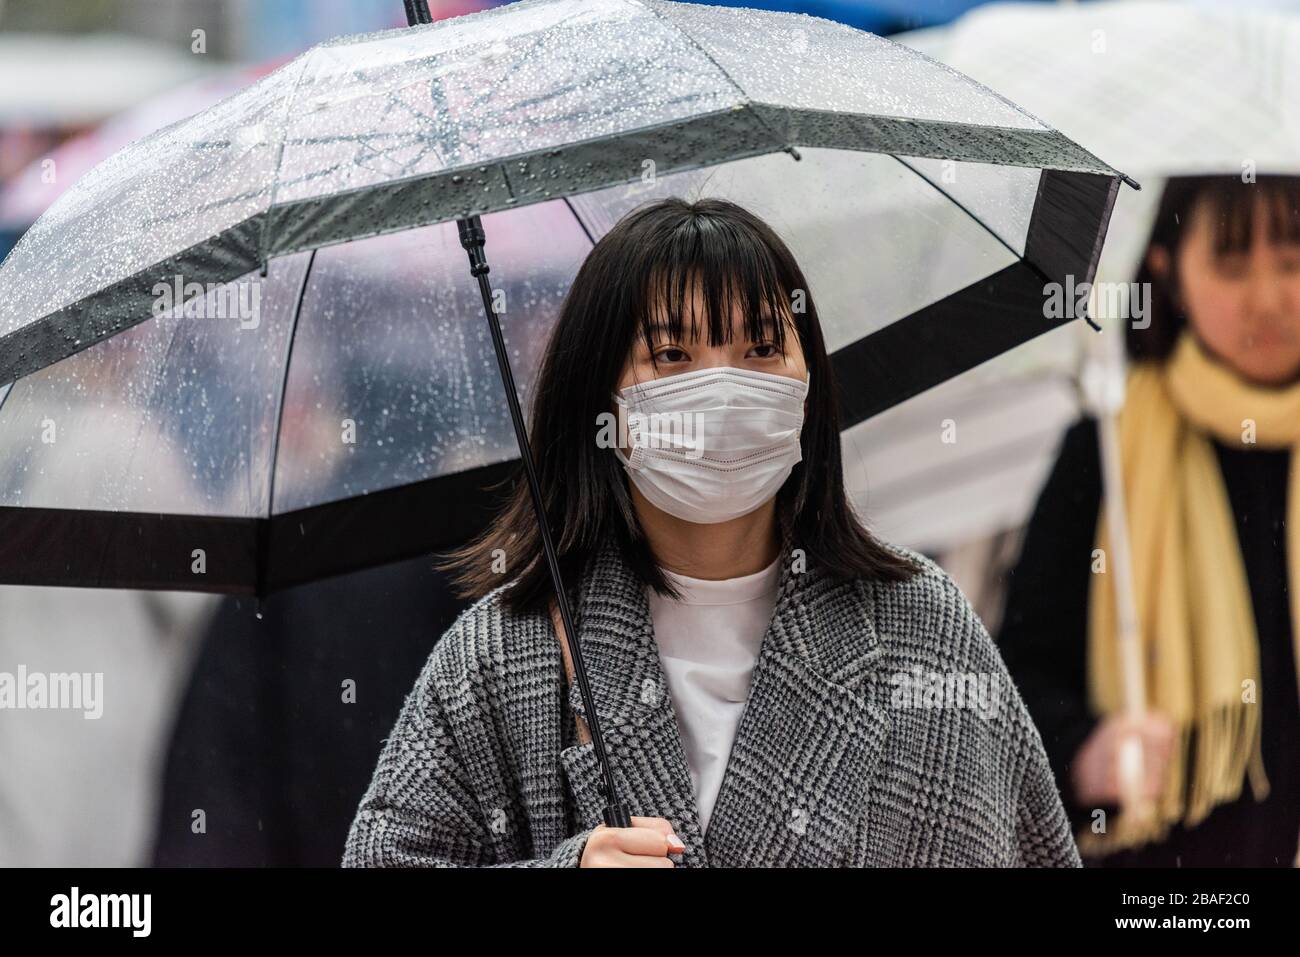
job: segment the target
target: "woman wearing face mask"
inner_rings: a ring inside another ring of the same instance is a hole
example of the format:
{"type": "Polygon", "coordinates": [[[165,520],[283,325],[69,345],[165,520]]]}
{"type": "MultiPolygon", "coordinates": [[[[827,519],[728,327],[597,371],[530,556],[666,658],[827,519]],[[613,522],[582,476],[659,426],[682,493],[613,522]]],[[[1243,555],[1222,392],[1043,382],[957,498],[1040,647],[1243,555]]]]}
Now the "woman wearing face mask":
{"type": "Polygon", "coordinates": [[[1078,858],[1039,738],[980,621],[953,582],[930,560],[874,539],[853,515],[844,493],[833,374],[808,286],[789,250],[766,224],[733,203],[673,199],[632,211],[595,245],[566,299],[535,386],[530,433],[613,775],[634,817],[629,829],[603,826],[600,775],[577,689],[570,684],[532,506],[524,484],[485,534],[450,560],[467,594],[479,599],[439,641],[389,738],[348,837],[345,865],[706,866],[1016,865],[1077,866],[1078,858]]]}
{"type": "Polygon", "coordinates": [[[1172,180],[1164,192],[1140,281],[1151,285],[1149,322],[1132,322],[1125,338],[1132,363],[1120,426],[1125,492],[1150,712],[1134,722],[1122,716],[1113,587],[1096,563],[1106,548],[1096,421],[1085,417],[1068,432],[1032,518],[1008,594],[999,644],[1041,731],[1087,860],[1114,866],[1290,866],[1296,857],[1300,822],[1300,714],[1295,639],[1300,587],[1300,493],[1293,452],[1300,439],[1300,178],[1191,177],[1172,180]],[[1118,741],[1131,734],[1143,743],[1145,795],[1155,804],[1155,816],[1146,828],[1113,827],[1119,795],[1118,741]]]}

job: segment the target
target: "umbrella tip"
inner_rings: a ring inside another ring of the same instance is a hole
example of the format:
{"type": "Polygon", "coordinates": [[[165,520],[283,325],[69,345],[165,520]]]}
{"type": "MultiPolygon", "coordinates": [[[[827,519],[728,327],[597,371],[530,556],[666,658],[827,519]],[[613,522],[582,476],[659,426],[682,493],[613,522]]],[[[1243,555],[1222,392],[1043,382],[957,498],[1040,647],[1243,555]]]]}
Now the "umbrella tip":
{"type": "Polygon", "coordinates": [[[1128,175],[1121,172],[1119,174],[1122,181],[1131,188],[1137,191],[1141,191],[1141,184],[1128,175]]]}

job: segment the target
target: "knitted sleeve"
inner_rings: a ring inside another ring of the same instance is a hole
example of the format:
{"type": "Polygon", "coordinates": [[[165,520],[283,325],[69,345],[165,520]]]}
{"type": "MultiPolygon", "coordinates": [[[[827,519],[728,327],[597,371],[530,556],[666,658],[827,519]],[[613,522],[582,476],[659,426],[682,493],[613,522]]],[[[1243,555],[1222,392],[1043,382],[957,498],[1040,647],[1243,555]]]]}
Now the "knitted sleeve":
{"type": "Polygon", "coordinates": [[[987,718],[981,716],[976,723],[983,733],[974,736],[977,751],[993,779],[983,782],[989,791],[1000,796],[998,804],[1008,840],[994,856],[999,864],[1014,867],[1079,867],[1083,866],[1044,743],[1027,705],[982,620],[954,581],[940,572],[944,589],[941,604],[956,613],[949,641],[958,651],[957,670],[987,673],[997,696],[987,718]]]}
{"type": "Polygon", "coordinates": [[[939,747],[933,742],[957,742],[950,751],[940,751],[930,759],[938,788],[946,777],[949,790],[939,796],[952,810],[953,832],[938,843],[944,850],[926,863],[944,866],[1081,867],[1081,861],[1041,736],[986,627],[956,582],[929,558],[921,560],[929,586],[911,612],[926,640],[918,639],[912,655],[926,654],[929,669],[940,677],[974,679],[965,696],[926,712],[938,728],[926,734],[927,747],[939,747]],[[972,813],[988,816],[980,837],[961,832],[972,813]]]}
{"type": "Polygon", "coordinates": [[[342,863],[343,867],[464,867],[487,866],[541,867],[579,867],[590,831],[582,831],[560,842],[548,856],[528,859],[497,861],[488,823],[470,785],[464,761],[448,723],[436,686],[439,657],[436,648],[412,692],[408,695],[392,732],[386,741],[373,776],[350,828],[342,863]]]}
{"type": "Polygon", "coordinates": [[[994,789],[1006,794],[1010,829],[1014,846],[1008,864],[1014,867],[1082,867],[1081,860],[1041,736],[992,639],[979,616],[953,581],[946,581],[958,611],[958,630],[964,637],[955,644],[966,649],[970,666],[976,670],[987,669],[1001,690],[991,729],[998,742],[986,742],[992,765],[999,767],[1002,780],[995,783],[994,789]]]}
{"type": "Polygon", "coordinates": [[[1081,860],[1061,797],[1038,731],[1033,724],[1024,705],[1017,697],[1017,722],[1027,743],[1024,752],[1025,767],[1018,794],[1015,823],[1017,852],[1016,867],[1082,867],[1081,860]]]}

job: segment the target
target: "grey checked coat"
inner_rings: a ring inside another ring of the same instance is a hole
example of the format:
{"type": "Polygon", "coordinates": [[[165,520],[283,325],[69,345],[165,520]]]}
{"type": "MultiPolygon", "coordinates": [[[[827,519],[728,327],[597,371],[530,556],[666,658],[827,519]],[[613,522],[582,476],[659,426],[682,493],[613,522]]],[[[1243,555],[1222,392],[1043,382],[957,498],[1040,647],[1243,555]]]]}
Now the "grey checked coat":
{"type": "MultiPolygon", "coordinates": [[[[707,833],[702,833],[674,709],[659,661],[646,595],[615,547],[607,545],[588,564],[574,607],[582,650],[616,780],[634,815],[667,817],[686,846],[678,866],[1079,866],[1079,859],[1039,737],[985,629],[956,585],[938,566],[914,552],[895,548],[922,564],[924,573],[899,584],[834,581],[785,555],[774,613],[753,672],[750,691],[707,833]],[[952,689],[981,687],[985,697],[952,689]]],[[[499,588],[465,611],[435,646],[387,741],[347,837],[343,866],[578,866],[590,830],[600,823],[603,804],[593,746],[576,742],[572,715],[584,713],[580,694],[564,685],[561,655],[548,613],[514,617],[502,608],[499,588]]]]}

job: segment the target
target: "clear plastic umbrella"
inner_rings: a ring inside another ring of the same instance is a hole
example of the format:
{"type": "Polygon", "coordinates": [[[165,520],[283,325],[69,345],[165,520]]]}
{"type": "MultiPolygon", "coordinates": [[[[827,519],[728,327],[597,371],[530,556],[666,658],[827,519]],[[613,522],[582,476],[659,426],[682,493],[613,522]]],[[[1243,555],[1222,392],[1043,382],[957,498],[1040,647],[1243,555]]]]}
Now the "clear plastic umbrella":
{"type": "MultiPolygon", "coordinates": [[[[0,382],[14,381],[0,408],[0,448],[8,480],[0,489],[0,581],[269,592],[276,587],[429,549],[472,520],[475,491],[513,456],[500,412],[503,401],[536,503],[539,499],[512,367],[518,361],[525,386],[564,288],[588,248],[630,206],[665,195],[720,196],[744,203],[775,226],[805,265],[843,383],[845,424],[855,423],[1065,321],[1043,309],[1043,283],[1090,280],[1122,174],[1004,99],[950,69],[880,38],[815,18],[648,0],[528,0],[463,18],[325,43],[206,112],[153,134],[104,163],[61,197],[0,266],[0,382]],[[485,268],[485,236],[507,295],[499,315],[485,268]]],[[[569,641],[575,634],[549,533],[539,514],[543,543],[569,641]]],[[[573,648],[578,684],[593,718],[578,648],[573,648]]]]}
{"type": "Polygon", "coordinates": [[[848,426],[1056,325],[1040,308],[1044,279],[1089,276],[1116,184],[1114,171],[984,87],[877,37],[813,18],[626,0],[533,0],[430,26],[341,40],[316,48],[239,94],[125,149],[75,185],[36,223],[0,269],[0,383],[19,378],[0,408],[1,490],[9,540],[36,546],[0,552],[0,580],[264,591],[455,542],[483,513],[471,507],[451,515],[423,504],[470,496],[514,456],[486,342],[473,320],[476,298],[448,219],[484,214],[509,305],[502,317],[514,348],[540,344],[580,258],[626,208],[664,195],[726,195],[772,221],[806,266],[844,382],[848,426]],[[212,540],[202,578],[171,549],[116,549],[125,533],[150,541],[176,527],[175,541],[212,540]],[[364,365],[365,343],[385,343],[401,361],[364,365]],[[49,529],[56,518],[80,535],[75,555],[49,529]],[[180,300],[191,300],[187,319],[164,315],[180,300]],[[113,456],[94,451],[112,433],[113,456]],[[361,427],[344,443],[345,419],[361,427]],[[38,427],[48,418],[58,441],[38,427]]]}

